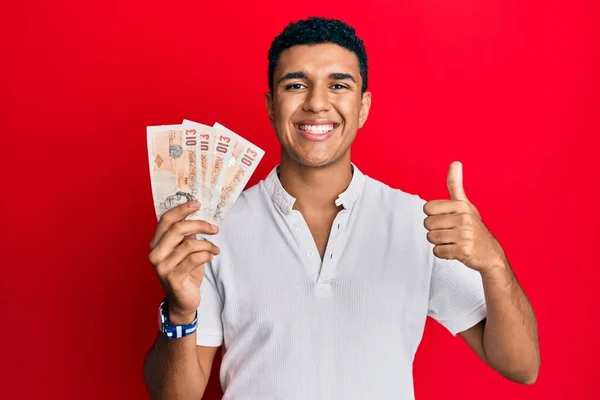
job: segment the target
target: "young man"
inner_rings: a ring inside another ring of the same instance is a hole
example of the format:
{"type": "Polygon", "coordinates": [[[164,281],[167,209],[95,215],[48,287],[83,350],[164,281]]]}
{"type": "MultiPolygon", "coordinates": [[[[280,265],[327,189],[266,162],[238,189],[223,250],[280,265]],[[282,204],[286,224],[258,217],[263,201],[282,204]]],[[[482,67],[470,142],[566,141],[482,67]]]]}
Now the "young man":
{"type": "Polygon", "coordinates": [[[224,345],[220,377],[225,399],[253,400],[291,399],[413,399],[412,363],[428,315],[465,340],[483,361],[509,379],[526,384],[535,382],[540,363],[535,316],[506,259],[501,246],[488,231],[462,189],[461,165],[453,162],[447,178],[451,199],[427,202],[363,175],[350,159],[350,146],[368,116],[372,96],[367,90],[367,55],[353,28],[339,21],[314,18],[289,25],[273,42],[269,54],[269,92],[266,97],[269,116],[281,146],[281,163],[262,182],[244,192],[218,231],[202,221],[182,221],[198,204],[189,203],[173,208],[163,216],[156,229],[149,256],[167,293],[167,304],[162,307],[170,325],[190,327],[190,335],[170,340],[161,333],[146,360],[146,382],[154,399],[197,399],[203,395],[217,348],[224,345]],[[194,233],[214,234],[212,242],[190,239],[194,233]]]}

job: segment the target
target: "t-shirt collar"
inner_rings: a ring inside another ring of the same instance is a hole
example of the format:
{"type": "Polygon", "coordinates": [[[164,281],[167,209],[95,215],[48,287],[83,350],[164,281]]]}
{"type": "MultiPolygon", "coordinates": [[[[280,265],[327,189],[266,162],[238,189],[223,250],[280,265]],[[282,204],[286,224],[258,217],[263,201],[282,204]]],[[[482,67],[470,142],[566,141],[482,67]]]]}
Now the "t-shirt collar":
{"type": "MultiPolygon", "coordinates": [[[[279,179],[279,173],[280,165],[274,167],[265,180],[265,185],[267,190],[276,206],[280,208],[285,214],[289,214],[292,210],[296,199],[287,192],[283,187],[279,179]]],[[[347,189],[339,195],[335,202],[336,206],[342,206],[346,209],[351,209],[361,194],[364,186],[365,177],[363,173],[358,169],[354,163],[351,163],[353,172],[351,181],[347,189]]]]}

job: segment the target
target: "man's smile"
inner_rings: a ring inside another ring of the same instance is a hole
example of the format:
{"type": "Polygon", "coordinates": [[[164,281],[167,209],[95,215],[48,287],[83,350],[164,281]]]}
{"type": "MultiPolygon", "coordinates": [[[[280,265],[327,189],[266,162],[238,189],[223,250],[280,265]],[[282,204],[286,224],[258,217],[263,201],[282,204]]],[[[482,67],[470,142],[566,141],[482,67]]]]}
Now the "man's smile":
{"type": "Polygon", "coordinates": [[[305,121],[300,121],[294,124],[295,127],[298,132],[304,139],[312,141],[322,141],[326,139],[332,135],[336,130],[339,127],[340,123],[335,122],[328,120],[303,120],[305,121]]]}

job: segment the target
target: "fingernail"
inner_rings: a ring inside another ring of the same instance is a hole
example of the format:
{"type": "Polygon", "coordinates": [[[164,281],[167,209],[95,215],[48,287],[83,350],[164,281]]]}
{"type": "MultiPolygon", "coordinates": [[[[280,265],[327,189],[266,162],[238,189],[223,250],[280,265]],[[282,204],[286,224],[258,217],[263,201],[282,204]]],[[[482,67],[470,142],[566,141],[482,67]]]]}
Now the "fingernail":
{"type": "Polygon", "coordinates": [[[213,231],[217,231],[218,229],[219,228],[215,225],[211,224],[211,226],[213,230],[213,231]]]}
{"type": "Polygon", "coordinates": [[[199,207],[199,202],[197,201],[193,201],[189,203],[189,206],[194,209],[199,207]]]}

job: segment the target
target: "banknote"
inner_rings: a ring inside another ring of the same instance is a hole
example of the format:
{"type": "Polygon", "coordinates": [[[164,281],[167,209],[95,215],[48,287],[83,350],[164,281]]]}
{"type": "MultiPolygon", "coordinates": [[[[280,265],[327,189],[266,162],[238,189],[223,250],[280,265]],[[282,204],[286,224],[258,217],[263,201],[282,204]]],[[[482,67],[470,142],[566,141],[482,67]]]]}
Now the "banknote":
{"type": "Polygon", "coordinates": [[[210,178],[208,185],[204,184],[204,195],[203,197],[206,202],[208,212],[204,215],[209,222],[213,223],[211,216],[213,215],[214,210],[212,207],[215,198],[218,194],[230,162],[235,142],[238,135],[230,131],[217,127],[212,127],[215,129],[214,148],[212,155],[212,161],[209,165],[210,173],[210,178]]]}
{"type": "MultiPolygon", "coordinates": [[[[243,190],[264,154],[263,150],[217,122],[212,126],[185,119],[180,125],[147,126],[147,141],[153,199],[156,214],[159,219],[167,211],[176,206],[196,199],[202,206],[186,219],[201,219],[217,225],[221,223],[243,190]]],[[[208,235],[198,234],[197,239],[210,239],[208,235]]]]}
{"type": "Polygon", "coordinates": [[[264,155],[264,151],[255,145],[217,122],[214,126],[224,131],[232,133],[234,140],[231,158],[224,176],[223,180],[218,187],[220,192],[216,195],[214,193],[210,208],[213,212],[208,221],[217,225],[222,222],[248,182],[255,170],[264,155]]]}
{"type": "MultiPolygon", "coordinates": [[[[197,130],[192,127],[180,125],[164,125],[147,127],[147,139],[151,184],[155,210],[158,220],[168,210],[180,204],[199,199],[199,191],[200,187],[197,174],[197,152],[199,139],[197,130]]],[[[200,215],[196,211],[187,219],[200,219],[200,215]]]]}
{"type": "Polygon", "coordinates": [[[183,125],[190,125],[196,128],[199,136],[198,149],[198,156],[199,160],[198,167],[198,178],[200,186],[199,193],[199,197],[201,200],[201,206],[198,212],[201,218],[206,220],[211,213],[210,207],[211,199],[211,192],[212,170],[209,166],[213,165],[213,156],[217,131],[211,126],[185,119],[183,121],[183,125]]]}

